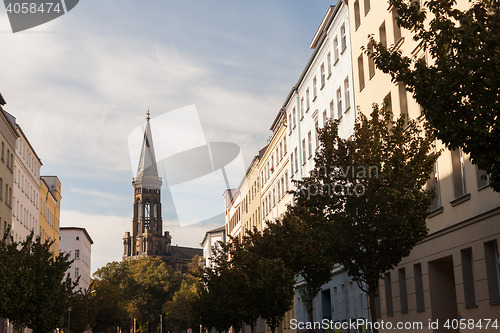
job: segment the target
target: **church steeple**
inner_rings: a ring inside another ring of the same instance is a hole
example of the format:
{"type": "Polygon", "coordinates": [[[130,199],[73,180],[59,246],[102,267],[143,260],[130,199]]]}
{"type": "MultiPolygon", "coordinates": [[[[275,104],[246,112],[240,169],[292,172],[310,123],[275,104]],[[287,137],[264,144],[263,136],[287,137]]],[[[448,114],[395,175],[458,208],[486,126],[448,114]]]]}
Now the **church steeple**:
{"type": "Polygon", "coordinates": [[[158,175],[156,160],[154,151],[153,140],[151,132],[150,121],[150,114],[148,109],[146,125],[141,153],[136,176],[134,179],[133,184],[143,188],[152,189],[160,189],[162,183],[161,179],[158,175]]]}
{"type": "Polygon", "coordinates": [[[157,167],[150,124],[150,114],[148,110],[142,148],[136,177],[133,179],[134,197],[132,227],[132,232],[127,234],[123,237],[124,245],[124,258],[130,258],[140,256],[157,256],[162,257],[170,255],[170,236],[167,231],[163,236],[163,230],[161,208],[161,190],[162,180],[158,175],[157,167]]]}

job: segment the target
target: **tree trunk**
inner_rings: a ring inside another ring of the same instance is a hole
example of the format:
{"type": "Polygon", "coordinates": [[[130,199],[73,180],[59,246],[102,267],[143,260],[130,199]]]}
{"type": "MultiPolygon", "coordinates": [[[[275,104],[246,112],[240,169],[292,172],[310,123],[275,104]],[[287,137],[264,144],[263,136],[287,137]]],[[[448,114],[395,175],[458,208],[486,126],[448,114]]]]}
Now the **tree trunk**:
{"type": "MultiPolygon", "coordinates": [[[[368,294],[369,298],[370,310],[370,318],[372,325],[379,320],[377,318],[376,307],[376,302],[375,302],[377,295],[377,291],[378,287],[374,288],[369,286],[368,294]]],[[[373,333],[378,333],[378,329],[374,328],[372,329],[373,333]]]]}
{"type": "Polygon", "coordinates": [[[313,303],[314,297],[311,297],[311,295],[309,295],[308,306],[308,312],[309,320],[311,324],[312,326],[313,324],[313,328],[311,329],[311,333],[315,333],[316,331],[316,329],[314,327],[314,320],[313,316],[314,308],[313,303]]]}

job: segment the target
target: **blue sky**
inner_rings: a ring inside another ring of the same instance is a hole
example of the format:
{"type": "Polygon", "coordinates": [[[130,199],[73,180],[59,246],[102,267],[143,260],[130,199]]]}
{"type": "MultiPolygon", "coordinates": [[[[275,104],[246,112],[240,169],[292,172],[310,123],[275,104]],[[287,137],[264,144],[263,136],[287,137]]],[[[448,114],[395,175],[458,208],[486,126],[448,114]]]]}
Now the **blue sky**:
{"type": "MultiPolygon", "coordinates": [[[[207,141],[231,142],[240,146],[246,164],[265,143],[270,134],[269,128],[291,88],[295,84],[312,52],[309,44],[331,2],[322,0],[296,1],[284,0],[260,1],[173,1],[167,0],[135,1],[83,0],[66,15],[36,28],[13,34],[3,6],[0,11],[0,90],[7,102],[5,109],[15,116],[42,160],[42,175],[57,175],[62,183],[62,201],[61,226],[85,226],[94,240],[92,263],[93,271],[110,261],[120,260],[123,248],[121,238],[131,227],[133,193],[131,183],[136,166],[131,168],[128,139],[132,131],[143,124],[148,108],[154,117],[189,105],[196,106],[207,141]]],[[[214,226],[205,224],[181,227],[165,202],[164,229],[172,232],[173,243],[186,246],[198,246],[206,230],[214,226]]],[[[181,144],[183,135],[177,135],[179,142],[167,142],[171,145],[181,144]]],[[[222,193],[212,193],[220,198],[221,212],[223,208],[222,193]]],[[[154,141],[156,147],[166,143],[154,141]]]]}

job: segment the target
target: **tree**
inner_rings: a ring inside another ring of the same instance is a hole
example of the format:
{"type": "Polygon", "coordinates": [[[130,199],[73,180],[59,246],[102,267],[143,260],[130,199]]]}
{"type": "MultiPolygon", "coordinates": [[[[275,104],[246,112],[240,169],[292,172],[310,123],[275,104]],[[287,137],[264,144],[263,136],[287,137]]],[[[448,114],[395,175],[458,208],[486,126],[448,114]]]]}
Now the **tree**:
{"type": "Polygon", "coordinates": [[[243,312],[243,320],[250,326],[253,333],[258,318],[261,317],[266,320],[267,324],[273,333],[282,321],[285,314],[293,306],[294,290],[294,273],[285,263],[282,258],[273,255],[273,252],[268,252],[270,243],[274,240],[274,237],[270,237],[270,233],[261,233],[255,229],[243,237],[241,243],[237,242],[233,242],[230,252],[231,261],[233,268],[239,271],[244,279],[242,304],[243,312]]]}
{"type": "Polygon", "coordinates": [[[175,291],[179,289],[181,278],[180,274],[160,260],[153,258],[142,258],[140,259],[109,263],[94,274],[95,279],[94,283],[96,294],[97,313],[94,327],[96,331],[104,330],[108,327],[114,327],[118,326],[123,329],[131,328],[133,317],[137,320],[139,329],[146,331],[154,331],[159,322],[163,304],[171,299],[175,291]]]}
{"type": "MultiPolygon", "coordinates": [[[[432,138],[413,120],[409,121],[403,117],[394,122],[392,112],[384,106],[381,110],[375,104],[370,120],[361,113],[355,125],[355,132],[352,138],[342,139],[338,134],[338,121],[330,121],[320,133],[321,148],[315,159],[315,167],[309,177],[297,182],[297,188],[294,192],[295,205],[301,216],[307,216],[307,221],[320,221],[318,229],[321,234],[328,234],[330,241],[325,243],[323,248],[335,261],[343,266],[345,270],[369,296],[372,322],[376,322],[375,301],[379,281],[384,273],[395,267],[427,233],[426,219],[434,194],[422,189],[429,177],[437,156],[433,153],[432,138]]],[[[300,253],[304,256],[310,255],[306,249],[300,253]]]]}
{"type": "Polygon", "coordinates": [[[393,81],[403,83],[423,109],[423,113],[433,133],[451,149],[461,148],[470,155],[471,161],[489,174],[491,187],[496,191],[500,192],[500,102],[500,3],[496,0],[483,0],[475,1],[464,11],[456,9],[456,0],[429,0],[425,2],[425,8],[420,8],[418,1],[391,0],[388,2],[398,10],[400,25],[414,33],[414,38],[430,55],[431,61],[404,56],[398,48],[392,47],[388,49],[372,37],[369,42],[374,46],[374,52],[366,51],[368,55],[374,58],[376,66],[384,72],[391,75],[393,81]]]}
{"type": "Polygon", "coordinates": [[[95,300],[89,288],[88,290],[78,290],[74,292],[70,300],[69,305],[71,307],[71,311],[64,316],[64,320],[63,327],[69,328],[72,333],[81,333],[85,332],[94,321],[96,314],[95,300]]]}
{"type": "MultiPolygon", "coordinates": [[[[329,235],[324,232],[324,226],[322,220],[317,218],[317,214],[311,214],[310,207],[306,209],[302,206],[298,205],[288,206],[286,212],[275,222],[267,224],[268,228],[263,233],[271,240],[267,242],[268,252],[277,254],[290,269],[296,274],[302,277],[304,283],[297,287],[302,301],[308,314],[310,322],[314,322],[313,313],[314,312],[313,301],[316,296],[320,291],[322,286],[331,279],[331,274],[334,263],[332,256],[325,250],[325,246],[330,242],[329,235]]],[[[293,191],[290,191],[295,195],[298,194],[293,191]]]]}
{"type": "Polygon", "coordinates": [[[166,321],[175,332],[181,332],[200,325],[200,317],[199,310],[200,294],[203,287],[201,283],[202,269],[198,262],[199,257],[195,256],[190,264],[188,273],[184,275],[179,289],[174,294],[172,300],[167,301],[163,306],[163,310],[165,314],[166,321]]]}
{"type": "Polygon", "coordinates": [[[208,328],[214,328],[219,332],[228,331],[231,326],[238,332],[244,320],[244,310],[242,303],[245,296],[244,288],[246,288],[243,275],[240,270],[234,269],[229,259],[229,252],[232,245],[219,243],[219,247],[213,250],[213,266],[205,268],[202,281],[204,287],[201,293],[201,300],[200,313],[202,325],[208,328]]]}
{"type": "Polygon", "coordinates": [[[15,242],[11,236],[8,240],[7,234],[0,242],[0,294],[0,317],[8,318],[19,329],[28,327],[37,333],[45,333],[53,331],[62,324],[64,316],[68,309],[71,296],[76,284],[72,282],[69,274],[65,279],[65,274],[72,262],[69,258],[69,254],[59,254],[55,256],[50,249],[53,242],[42,242],[38,235],[35,239],[32,232],[22,243],[15,242]]]}
{"type": "Polygon", "coordinates": [[[123,289],[124,285],[130,284],[125,281],[131,278],[128,273],[127,266],[122,262],[112,262],[94,272],[94,279],[91,284],[91,289],[94,296],[96,311],[96,315],[95,320],[92,326],[94,332],[99,332],[106,331],[108,327],[119,327],[124,330],[129,329],[132,324],[132,317],[129,315],[127,307],[128,301],[127,296],[123,289]]]}

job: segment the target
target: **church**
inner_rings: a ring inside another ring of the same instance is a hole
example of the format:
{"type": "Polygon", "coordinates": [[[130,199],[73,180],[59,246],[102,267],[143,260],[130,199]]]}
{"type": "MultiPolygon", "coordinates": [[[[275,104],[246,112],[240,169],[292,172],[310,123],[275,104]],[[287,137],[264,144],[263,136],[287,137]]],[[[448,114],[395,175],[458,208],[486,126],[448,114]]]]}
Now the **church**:
{"type": "Polygon", "coordinates": [[[143,257],[152,257],[159,258],[172,267],[177,271],[184,273],[188,271],[188,265],[195,255],[202,256],[202,249],[177,246],[171,246],[171,237],[168,231],[163,232],[163,226],[161,204],[161,193],[162,179],[158,174],[150,123],[150,115],[148,110],[144,137],[138,167],[137,174],[132,183],[134,190],[133,216],[132,223],[132,232],[126,232],[123,238],[124,249],[123,260],[136,259],[143,257]]]}

